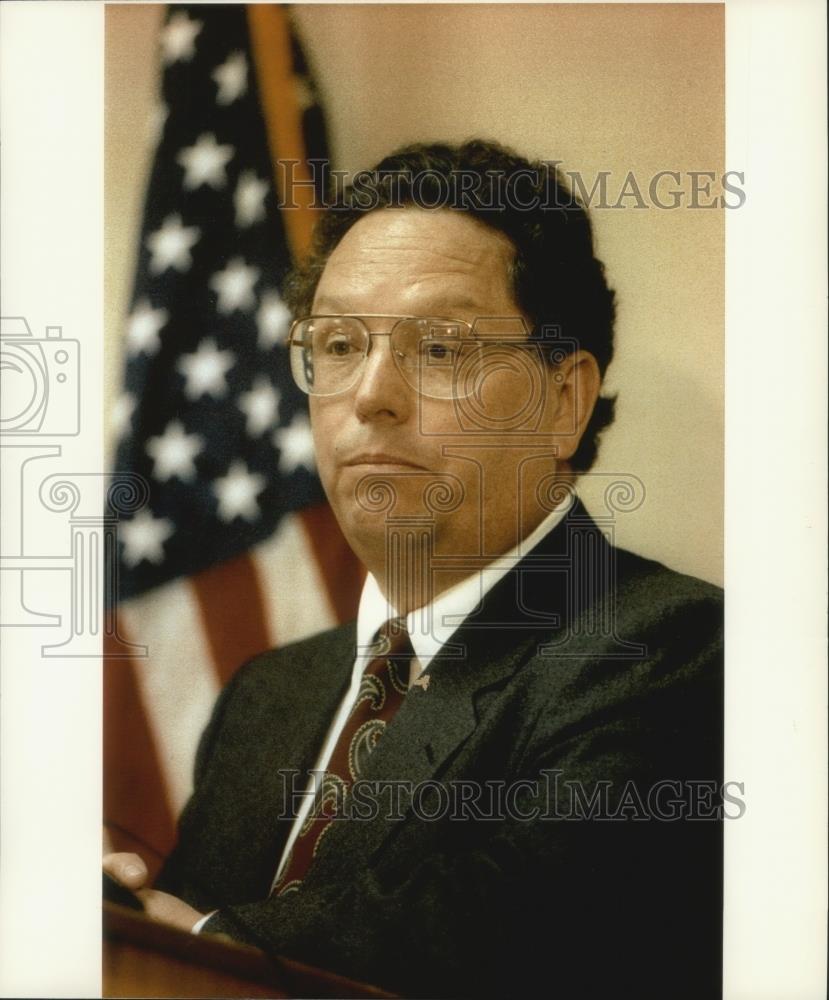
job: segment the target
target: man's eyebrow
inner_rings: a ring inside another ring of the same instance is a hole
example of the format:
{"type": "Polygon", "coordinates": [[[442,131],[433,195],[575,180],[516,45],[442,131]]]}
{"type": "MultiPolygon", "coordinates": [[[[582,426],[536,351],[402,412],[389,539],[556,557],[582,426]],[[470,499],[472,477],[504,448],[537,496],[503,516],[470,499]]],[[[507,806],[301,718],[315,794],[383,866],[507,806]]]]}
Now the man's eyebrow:
{"type": "MultiPolygon", "coordinates": [[[[431,315],[452,318],[453,312],[462,310],[475,313],[477,315],[483,315],[480,304],[473,299],[464,297],[460,298],[454,297],[447,299],[426,300],[425,307],[418,309],[418,315],[431,315]]],[[[320,313],[329,313],[357,314],[341,300],[335,298],[323,297],[314,302],[314,311],[320,313]]],[[[383,310],[371,310],[377,312],[383,310]]]]}
{"type": "Polygon", "coordinates": [[[323,313],[327,312],[336,313],[348,313],[349,311],[340,300],[324,297],[314,301],[314,311],[323,313]]]}
{"type": "Polygon", "coordinates": [[[475,313],[476,315],[481,313],[482,309],[481,304],[472,298],[462,297],[452,297],[445,299],[427,300],[428,312],[440,314],[442,313],[451,315],[452,311],[462,310],[475,313]]]}

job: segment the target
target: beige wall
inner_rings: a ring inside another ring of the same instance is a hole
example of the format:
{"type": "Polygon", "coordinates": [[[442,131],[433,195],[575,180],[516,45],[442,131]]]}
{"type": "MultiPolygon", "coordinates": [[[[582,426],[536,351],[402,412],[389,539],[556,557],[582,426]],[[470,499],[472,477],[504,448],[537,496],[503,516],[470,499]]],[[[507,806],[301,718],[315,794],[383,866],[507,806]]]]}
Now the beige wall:
{"type": "MultiPolygon", "coordinates": [[[[328,113],[334,166],[351,170],[366,167],[397,144],[426,139],[457,140],[476,135],[499,139],[528,155],[557,160],[591,180],[601,171],[610,171],[611,204],[631,169],[644,190],[657,171],[724,171],[723,9],[717,5],[308,5],[295,8],[296,19],[328,113]]],[[[594,219],[599,251],[618,296],[617,356],[608,376],[608,388],[618,393],[617,422],[606,435],[596,472],[630,473],[645,483],[646,500],[637,511],[619,517],[617,536],[621,544],[718,583],[722,581],[724,212],[714,209],[627,209],[596,209],[594,219]]],[[[134,263],[134,245],[147,166],[156,73],[153,40],[163,9],[156,6],[107,8],[107,278],[108,386],[112,392],[120,365],[118,341],[134,263]]],[[[597,476],[580,487],[592,511],[601,513],[605,479],[597,476]]]]}

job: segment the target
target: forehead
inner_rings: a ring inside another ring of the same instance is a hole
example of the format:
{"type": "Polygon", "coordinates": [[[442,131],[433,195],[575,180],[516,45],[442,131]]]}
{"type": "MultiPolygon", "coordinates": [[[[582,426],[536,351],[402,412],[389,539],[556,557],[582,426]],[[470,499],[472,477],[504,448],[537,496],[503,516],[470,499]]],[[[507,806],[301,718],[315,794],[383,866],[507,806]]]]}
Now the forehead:
{"type": "Polygon", "coordinates": [[[409,208],[376,210],[359,221],[345,235],[328,258],[314,297],[314,311],[415,313],[454,308],[455,314],[500,315],[516,313],[510,270],[515,251],[509,238],[469,216],[455,211],[409,208]]]}

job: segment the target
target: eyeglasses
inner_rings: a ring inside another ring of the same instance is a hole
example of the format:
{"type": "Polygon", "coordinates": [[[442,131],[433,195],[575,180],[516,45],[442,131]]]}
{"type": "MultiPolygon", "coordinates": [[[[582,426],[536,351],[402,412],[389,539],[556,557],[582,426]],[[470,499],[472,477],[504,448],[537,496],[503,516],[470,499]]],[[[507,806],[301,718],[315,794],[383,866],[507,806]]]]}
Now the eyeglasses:
{"type": "Polygon", "coordinates": [[[473,394],[479,384],[486,349],[498,344],[527,346],[528,332],[525,321],[519,317],[477,319],[474,325],[455,319],[377,314],[364,314],[360,316],[344,315],[311,316],[299,319],[291,327],[289,342],[291,369],[296,384],[306,393],[316,396],[328,396],[346,392],[360,379],[374,336],[388,336],[392,356],[399,372],[406,382],[424,396],[442,399],[465,398],[473,394]],[[390,319],[395,321],[388,332],[370,332],[364,319],[390,319]]]}

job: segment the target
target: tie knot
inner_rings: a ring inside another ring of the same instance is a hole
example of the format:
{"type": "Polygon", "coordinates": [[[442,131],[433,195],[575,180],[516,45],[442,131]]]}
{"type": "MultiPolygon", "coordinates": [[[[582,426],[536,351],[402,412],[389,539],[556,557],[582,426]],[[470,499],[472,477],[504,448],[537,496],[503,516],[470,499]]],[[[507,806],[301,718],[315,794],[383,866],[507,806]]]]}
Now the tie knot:
{"type": "Polygon", "coordinates": [[[410,641],[405,619],[401,616],[387,620],[378,631],[377,636],[372,648],[374,656],[387,656],[410,655],[410,641]]]}

